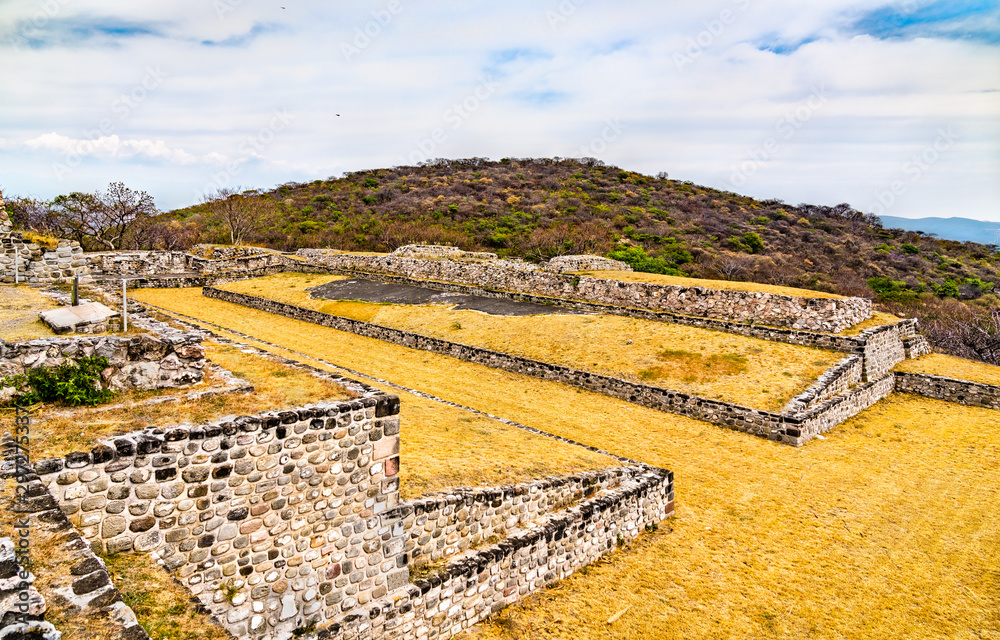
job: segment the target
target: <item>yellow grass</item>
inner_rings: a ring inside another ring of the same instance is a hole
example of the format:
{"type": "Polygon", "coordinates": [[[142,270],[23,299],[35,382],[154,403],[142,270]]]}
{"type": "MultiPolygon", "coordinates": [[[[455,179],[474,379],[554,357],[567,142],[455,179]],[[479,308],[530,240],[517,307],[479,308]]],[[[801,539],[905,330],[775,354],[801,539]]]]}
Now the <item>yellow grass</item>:
{"type": "MultiPolygon", "coordinates": [[[[227,415],[247,415],[270,409],[293,407],[315,402],[348,399],[348,394],[339,385],[319,379],[307,372],[247,354],[234,347],[209,342],[205,344],[209,359],[254,385],[256,390],[253,394],[230,394],[204,398],[196,401],[167,403],[148,406],[133,406],[115,410],[103,410],[99,408],[80,408],[67,415],[65,407],[53,407],[35,417],[36,427],[32,430],[31,455],[37,459],[88,449],[101,438],[154,426],[162,426],[186,422],[198,423],[227,415]]],[[[125,404],[152,396],[186,392],[166,390],[154,393],[144,392],[124,394],[113,400],[111,404],[125,404]]],[[[3,427],[13,422],[13,414],[4,413],[3,427]]]]}
{"type": "Polygon", "coordinates": [[[840,335],[851,336],[859,335],[862,331],[873,328],[888,325],[896,324],[904,319],[893,314],[882,312],[874,312],[872,317],[841,332],[840,335]]]}
{"type": "MultiPolygon", "coordinates": [[[[145,291],[137,294],[184,313],[195,314],[260,337],[548,431],[676,471],[677,517],[627,551],[614,554],[611,561],[566,581],[517,609],[506,624],[487,630],[486,637],[535,638],[996,638],[1000,631],[1000,536],[995,499],[1000,491],[1000,413],[898,394],[800,450],[556,384],[511,374],[202,299],[185,291],[145,291]],[[630,609],[611,626],[605,622],[628,605],[630,609]]],[[[402,465],[422,464],[436,452],[406,449],[402,465]]]]}
{"type": "Polygon", "coordinates": [[[898,365],[895,369],[899,371],[941,376],[993,385],[1000,385],[1000,367],[947,355],[934,353],[912,360],[906,360],[898,365]]]}
{"type": "Polygon", "coordinates": [[[8,342],[24,341],[36,338],[56,335],[38,318],[38,312],[58,307],[59,305],[27,285],[19,286],[6,284],[0,286],[0,338],[8,342]]]}
{"type": "Polygon", "coordinates": [[[644,282],[668,285],[678,285],[688,287],[703,287],[708,289],[729,290],[770,293],[780,295],[804,298],[823,298],[842,299],[843,296],[822,292],[789,287],[748,282],[701,279],[638,272],[616,271],[583,271],[577,275],[627,282],[644,282]]]}
{"type": "MultiPolygon", "coordinates": [[[[570,445],[544,438],[467,411],[401,391],[385,389],[401,396],[401,460],[401,496],[408,498],[457,486],[490,486],[521,482],[544,476],[565,474],[619,465],[618,460],[570,445]]],[[[200,297],[195,290],[147,290],[136,291],[137,296],[149,302],[192,315],[199,310],[188,306],[206,304],[202,318],[280,344],[287,323],[307,332],[299,335],[305,343],[292,348],[353,369],[360,352],[381,357],[391,371],[395,351],[414,353],[419,363],[424,355],[428,360],[420,364],[440,363],[445,358],[313,326],[321,331],[313,345],[308,345],[309,325],[251,310],[240,316],[231,316],[234,305],[200,297]],[[327,334],[348,338],[343,341],[329,341],[327,334]],[[276,331],[265,330],[262,335],[254,330],[274,326],[276,331]],[[380,350],[383,345],[391,349],[380,350]]],[[[293,352],[256,345],[283,357],[304,360],[293,352]]],[[[305,363],[325,369],[330,368],[306,358],[305,363]]],[[[376,377],[392,380],[382,369],[376,377]]]]}
{"type": "Polygon", "coordinates": [[[696,395],[769,410],[779,410],[786,402],[810,386],[821,373],[838,359],[835,354],[817,349],[755,339],[722,332],[611,315],[578,315],[560,314],[514,317],[494,316],[476,311],[452,309],[444,305],[399,305],[327,301],[309,298],[305,289],[329,281],[329,277],[306,274],[282,274],[224,285],[220,288],[255,295],[407,331],[597,373],[660,386],[696,395]],[[735,362],[743,363],[739,368],[725,365],[735,362]]]}
{"type": "Polygon", "coordinates": [[[228,640],[231,636],[211,619],[209,614],[200,612],[198,607],[191,601],[191,593],[167,573],[166,569],[147,556],[128,553],[112,555],[105,558],[113,582],[123,594],[124,601],[136,615],[137,619],[153,640],[228,640]]]}

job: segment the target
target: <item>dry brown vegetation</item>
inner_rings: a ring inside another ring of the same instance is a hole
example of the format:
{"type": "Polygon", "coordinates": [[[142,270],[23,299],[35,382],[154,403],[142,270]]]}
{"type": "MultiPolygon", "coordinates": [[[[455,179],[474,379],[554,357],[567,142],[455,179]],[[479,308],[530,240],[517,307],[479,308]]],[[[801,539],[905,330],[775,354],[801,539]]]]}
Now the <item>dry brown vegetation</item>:
{"type": "MultiPolygon", "coordinates": [[[[1000,632],[999,527],[994,499],[1000,490],[1000,413],[897,394],[799,450],[699,422],[562,386],[244,309],[177,290],[140,292],[144,298],[365,372],[677,472],[677,516],[639,542],[520,605],[482,633],[488,638],[885,638],[996,638],[1000,632]],[[606,620],[627,606],[629,610],[610,626],[606,620]]],[[[407,448],[402,465],[420,466],[438,455],[433,449],[407,448]]],[[[402,435],[420,425],[403,423],[402,435]]]]}
{"type": "Polygon", "coordinates": [[[398,329],[634,381],[642,381],[683,392],[775,411],[810,385],[828,367],[839,359],[837,355],[823,350],[749,338],[728,333],[612,315],[581,315],[559,314],[515,317],[495,316],[476,311],[452,309],[443,305],[396,305],[353,302],[342,303],[309,298],[305,289],[329,281],[327,276],[287,273],[224,285],[220,288],[272,299],[398,329]],[[683,346],[685,357],[662,355],[683,346]]]}

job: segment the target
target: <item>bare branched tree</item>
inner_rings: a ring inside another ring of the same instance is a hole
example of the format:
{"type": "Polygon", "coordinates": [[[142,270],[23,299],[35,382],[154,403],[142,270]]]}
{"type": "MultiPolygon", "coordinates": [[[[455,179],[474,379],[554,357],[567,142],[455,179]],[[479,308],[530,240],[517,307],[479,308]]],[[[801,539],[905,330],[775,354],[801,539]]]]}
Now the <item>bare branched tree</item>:
{"type": "Polygon", "coordinates": [[[235,188],[221,188],[215,193],[205,199],[212,216],[229,230],[231,244],[239,245],[270,224],[278,206],[272,198],[257,191],[235,188]]]}
{"type": "Polygon", "coordinates": [[[133,227],[158,213],[153,198],[144,191],[133,191],[120,182],[109,184],[107,192],[97,192],[90,194],[76,192],[56,197],[51,206],[60,232],[82,243],[94,244],[108,250],[122,249],[123,240],[133,227]]]}

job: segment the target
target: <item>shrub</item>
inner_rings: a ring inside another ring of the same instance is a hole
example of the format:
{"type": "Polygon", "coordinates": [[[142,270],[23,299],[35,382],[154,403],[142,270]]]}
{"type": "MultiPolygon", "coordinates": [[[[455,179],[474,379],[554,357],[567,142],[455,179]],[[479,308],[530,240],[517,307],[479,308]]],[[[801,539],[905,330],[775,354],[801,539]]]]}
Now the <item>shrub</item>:
{"type": "Polygon", "coordinates": [[[920,249],[914,245],[905,243],[901,245],[902,250],[907,254],[912,255],[918,254],[920,251],[920,249]]]}
{"type": "Polygon", "coordinates": [[[762,252],[765,248],[762,238],[755,232],[745,232],[742,237],[743,244],[745,245],[749,253],[754,254],[762,252]]]}
{"type": "MultiPolygon", "coordinates": [[[[629,264],[635,271],[668,275],[682,276],[686,275],[678,269],[676,263],[660,258],[649,256],[643,248],[631,246],[625,248],[617,249],[608,253],[606,257],[629,264]]],[[[686,256],[690,261],[690,254],[683,250],[679,250],[688,255],[686,256]]]]}
{"type": "MultiPolygon", "coordinates": [[[[894,281],[885,277],[872,277],[867,280],[868,285],[877,295],[879,301],[884,302],[890,301],[903,303],[908,302],[915,301],[923,290],[923,286],[913,288],[905,282],[899,281],[894,281]]],[[[958,292],[956,287],[956,297],[958,292]]]]}
{"type": "Polygon", "coordinates": [[[2,380],[2,386],[14,386],[18,390],[12,400],[14,404],[27,405],[43,402],[63,402],[72,406],[86,405],[92,406],[108,401],[114,397],[114,392],[100,387],[101,371],[110,366],[106,357],[85,357],[76,362],[68,361],[54,367],[29,369],[26,373],[8,377],[2,380]]]}

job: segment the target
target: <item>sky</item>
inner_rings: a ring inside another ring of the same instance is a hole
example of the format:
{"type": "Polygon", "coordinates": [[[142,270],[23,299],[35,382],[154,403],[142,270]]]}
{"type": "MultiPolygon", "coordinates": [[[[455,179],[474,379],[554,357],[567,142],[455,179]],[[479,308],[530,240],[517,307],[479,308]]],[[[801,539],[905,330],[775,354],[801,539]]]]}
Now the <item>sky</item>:
{"type": "Polygon", "coordinates": [[[831,205],[846,202],[862,211],[904,217],[953,216],[1000,221],[1000,1],[860,0],[706,0],[553,0],[462,2],[379,0],[344,3],[315,0],[175,0],[155,3],[118,0],[0,0],[0,187],[5,195],[49,198],[74,191],[93,192],[116,180],[152,194],[162,211],[194,204],[223,187],[263,188],[340,176],[345,172],[413,164],[437,158],[595,157],[609,164],[763,198],[831,205]]]}

